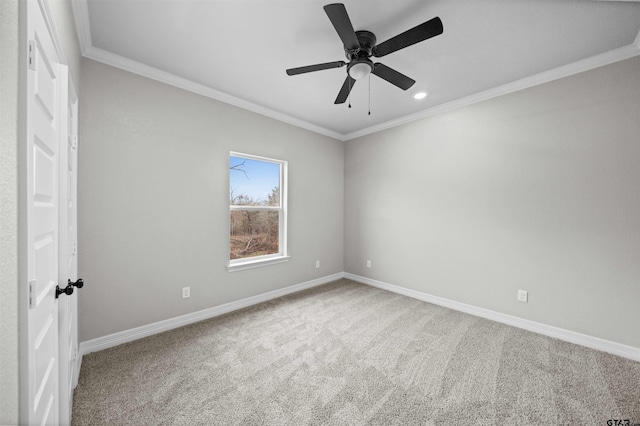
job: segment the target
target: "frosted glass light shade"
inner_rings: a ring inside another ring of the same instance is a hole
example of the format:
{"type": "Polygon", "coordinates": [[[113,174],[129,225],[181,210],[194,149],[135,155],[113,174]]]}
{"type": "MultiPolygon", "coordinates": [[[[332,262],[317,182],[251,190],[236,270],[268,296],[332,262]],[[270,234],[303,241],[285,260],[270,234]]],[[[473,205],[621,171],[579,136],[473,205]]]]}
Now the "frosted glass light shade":
{"type": "Polygon", "coordinates": [[[353,79],[358,80],[368,76],[371,71],[371,66],[365,63],[357,63],[352,66],[349,70],[349,74],[353,79]]]}

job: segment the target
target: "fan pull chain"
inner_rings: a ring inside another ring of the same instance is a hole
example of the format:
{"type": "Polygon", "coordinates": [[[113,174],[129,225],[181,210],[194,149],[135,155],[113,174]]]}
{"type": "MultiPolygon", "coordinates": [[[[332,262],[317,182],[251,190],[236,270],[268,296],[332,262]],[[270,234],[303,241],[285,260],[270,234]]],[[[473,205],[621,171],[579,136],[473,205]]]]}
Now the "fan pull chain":
{"type": "Polygon", "coordinates": [[[351,80],[350,76],[348,76],[349,90],[349,99],[348,108],[351,108],[351,80]]]}
{"type": "Polygon", "coordinates": [[[368,106],[369,112],[368,110],[368,115],[371,115],[371,88],[370,84],[371,80],[371,75],[370,73],[368,77],[369,83],[369,101],[368,106]]]}

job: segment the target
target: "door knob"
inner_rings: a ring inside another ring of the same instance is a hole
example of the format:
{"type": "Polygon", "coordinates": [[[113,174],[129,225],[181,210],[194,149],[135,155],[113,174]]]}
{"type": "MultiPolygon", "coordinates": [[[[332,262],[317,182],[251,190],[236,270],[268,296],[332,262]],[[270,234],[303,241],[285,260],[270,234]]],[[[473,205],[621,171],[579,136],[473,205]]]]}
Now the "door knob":
{"type": "Polygon", "coordinates": [[[70,295],[72,294],[74,290],[73,286],[69,285],[63,289],[61,289],[57,284],[56,289],[55,298],[57,299],[61,293],[62,294],[70,295]]]}
{"type": "Polygon", "coordinates": [[[84,284],[83,279],[78,279],[77,281],[73,282],[69,279],[68,282],[68,286],[74,286],[78,288],[82,288],[84,284]]]}

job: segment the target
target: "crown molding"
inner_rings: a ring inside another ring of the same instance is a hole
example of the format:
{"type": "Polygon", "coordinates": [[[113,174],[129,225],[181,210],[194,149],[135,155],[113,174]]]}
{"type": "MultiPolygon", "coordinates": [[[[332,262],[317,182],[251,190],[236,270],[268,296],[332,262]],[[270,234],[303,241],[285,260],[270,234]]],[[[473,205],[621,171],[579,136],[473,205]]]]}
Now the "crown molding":
{"type": "Polygon", "coordinates": [[[377,125],[344,135],[346,141],[422,119],[438,114],[452,111],[456,109],[515,92],[583,72],[640,55],[640,32],[634,43],[626,46],[547,71],[509,83],[449,102],[412,114],[377,125]]]}
{"type": "Polygon", "coordinates": [[[343,141],[344,135],[268,108],[236,97],[223,92],[158,69],[95,47],[90,47],[82,56],[130,72],[188,91],[222,102],[301,128],[336,139],[343,141]]]}
{"type": "Polygon", "coordinates": [[[556,80],[640,55],[640,31],[632,44],[569,64],[509,83],[389,121],[346,134],[339,133],[260,105],[236,97],[212,88],[123,57],[93,46],[91,37],[88,4],[87,0],[71,0],[82,55],[88,58],[207,97],[295,126],[342,141],[346,141],[443,113],[556,80]]]}
{"type": "Polygon", "coordinates": [[[204,96],[216,100],[301,128],[336,139],[344,141],[344,135],[262,106],[230,95],[192,81],[121,56],[93,46],[90,27],[88,4],[87,0],[71,0],[82,56],[112,66],[204,96]]]}
{"type": "Polygon", "coordinates": [[[83,56],[85,56],[86,52],[92,47],[88,6],[87,0],[71,0],[72,9],[77,32],[80,49],[83,56]]]}

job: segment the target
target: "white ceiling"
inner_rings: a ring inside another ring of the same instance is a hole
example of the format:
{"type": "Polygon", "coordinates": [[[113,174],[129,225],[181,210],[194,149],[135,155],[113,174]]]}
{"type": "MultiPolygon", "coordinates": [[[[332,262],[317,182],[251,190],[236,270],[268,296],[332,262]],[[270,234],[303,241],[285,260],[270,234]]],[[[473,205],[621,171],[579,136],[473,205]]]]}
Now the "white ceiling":
{"type": "Polygon", "coordinates": [[[369,102],[369,85],[367,80],[357,82],[351,94],[351,104],[334,105],[335,98],[346,76],[346,67],[287,77],[284,69],[345,59],[342,43],[323,9],[328,0],[74,0],[74,11],[84,56],[123,68],[324,134],[344,140],[441,111],[640,54],[640,2],[634,1],[547,0],[344,0],[345,5],[355,30],[374,31],[379,43],[436,16],[443,20],[444,34],[376,60],[416,80],[416,84],[406,92],[375,76],[370,79],[371,116],[367,114],[369,102]],[[417,102],[412,95],[419,91],[428,91],[429,97],[417,102]]]}

